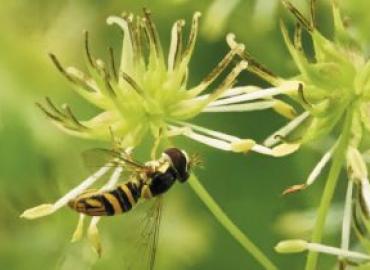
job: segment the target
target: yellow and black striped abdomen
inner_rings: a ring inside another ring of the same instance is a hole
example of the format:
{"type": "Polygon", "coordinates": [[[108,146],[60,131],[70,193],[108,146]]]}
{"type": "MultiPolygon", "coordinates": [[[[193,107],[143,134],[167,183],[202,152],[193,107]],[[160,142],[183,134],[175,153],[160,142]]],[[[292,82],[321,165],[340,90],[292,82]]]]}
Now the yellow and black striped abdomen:
{"type": "Polygon", "coordinates": [[[136,181],[129,181],[129,182],[119,185],[114,189],[110,191],[104,192],[87,192],[77,197],[73,200],[69,202],[69,206],[76,211],[90,216],[110,216],[119,214],[125,212],[129,211],[137,202],[140,197],[142,187],[140,183],[136,181]]]}

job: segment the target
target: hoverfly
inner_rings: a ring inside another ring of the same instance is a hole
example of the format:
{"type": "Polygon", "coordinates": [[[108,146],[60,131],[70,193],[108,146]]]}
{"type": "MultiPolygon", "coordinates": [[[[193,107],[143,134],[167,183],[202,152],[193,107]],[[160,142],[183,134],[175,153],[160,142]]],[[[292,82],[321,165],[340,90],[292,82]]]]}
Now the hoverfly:
{"type": "Polygon", "coordinates": [[[164,151],[160,159],[142,164],[125,158],[121,155],[116,157],[116,161],[121,161],[134,169],[134,175],[132,175],[130,180],[117,186],[117,187],[109,191],[104,192],[88,191],[78,196],[69,202],[69,206],[76,211],[91,216],[111,216],[130,211],[139,199],[150,199],[158,196],[168,191],[177,180],[183,184],[189,178],[190,166],[190,161],[186,152],[177,148],[169,148],[164,151]]]}
{"type": "MultiPolygon", "coordinates": [[[[94,155],[100,155],[109,156],[111,166],[121,166],[130,172],[129,178],[126,182],[119,184],[110,190],[100,191],[89,190],[81,194],[69,202],[69,206],[74,210],[80,213],[90,216],[112,216],[124,213],[129,211],[141,200],[145,201],[149,200],[153,201],[153,206],[149,210],[150,236],[146,247],[150,252],[148,257],[149,269],[154,269],[156,251],[159,231],[162,204],[161,195],[167,192],[177,180],[182,184],[188,180],[193,162],[189,158],[188,154],[183,150],[176,148],[169,148],[164,151],[159,159],[150,161],[143,163],[136,161],[122,151],[118,151],[102,149],[94,149],[94,155]]],[[[87,152],[88,156],[92,154],[87,152]]]]}

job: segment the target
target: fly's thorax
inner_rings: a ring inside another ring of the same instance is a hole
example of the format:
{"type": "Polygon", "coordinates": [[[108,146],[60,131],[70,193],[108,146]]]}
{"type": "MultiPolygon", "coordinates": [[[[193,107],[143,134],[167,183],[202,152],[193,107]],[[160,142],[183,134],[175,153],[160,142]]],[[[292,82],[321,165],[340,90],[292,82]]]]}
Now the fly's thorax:
{"type": "Polygon", "coordinates": [[[161,157],[160,159],[156,160],[152,160],[145,163],[145,167],[147,168],[147,175],[151,175],[157,172],[161,172],[164,173],[171,165],[170,160],[168,160],[168,158],[161,157]]]}
{"type": "Polygon", "coordinates": [[[177,178],[176,172],[174,171],[172,167],[168,167],[168,169],[164,172],[160,172],[158,171],[153,174],[152,175],[148,185],[151,195],[155,197],[156,196],[160,195],[168,191],[172,186],[176,180],[177,178]]]}

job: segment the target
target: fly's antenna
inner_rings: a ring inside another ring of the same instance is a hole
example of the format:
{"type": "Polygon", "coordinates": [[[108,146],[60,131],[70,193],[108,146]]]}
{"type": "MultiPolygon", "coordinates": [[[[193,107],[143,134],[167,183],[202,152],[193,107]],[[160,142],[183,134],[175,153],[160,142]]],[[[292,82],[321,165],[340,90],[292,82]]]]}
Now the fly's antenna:
{"type": "Polygon", "coordinates": [[[190,156],[189,165],[194,168],[195,167],[202,168],[203,170],[204,166],[204,161],[200,154],[198,153],[192,153],[190,156]]]}

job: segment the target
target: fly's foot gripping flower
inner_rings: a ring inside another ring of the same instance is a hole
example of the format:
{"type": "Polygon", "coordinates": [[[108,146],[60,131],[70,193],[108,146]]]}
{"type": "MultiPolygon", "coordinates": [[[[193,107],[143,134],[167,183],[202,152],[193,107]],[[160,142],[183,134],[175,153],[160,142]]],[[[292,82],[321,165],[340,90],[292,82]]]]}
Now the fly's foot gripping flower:
{"type": "Polygon", "coordinates": [[[203,93],[223,72],[231,63],[235,59],[235,55],[242,54],[244,46],[239,44],[233,47],[210,73],[197,85],[188,88],[189,64],[196,43],[200,13],[196,12],[193,17],[189,35],[185,42],[183,36],[184,20],[179,20],[174,23],[171,32],[171,39],[168,55],[165,59],[158,32],[149,11],[145,9],[143,17],[126,14],[119,16],[112,16],[107,19],[107,24],[119,26],[124,33],[121,56],[118,67],[113,50],[109,49],[110,61],[106,63],[92,55],[90,48],[88,33],[85,31],[85,44],[84,49],[88,75],[74,67],[64,67],[53,53],[50,57],[57,68],[71,83],[75,91],[89,102],[100,109],[101,113],[89,120],[79,120],[67,105],[58,108],[48,97],[44,105],[38,104],[44,113],[59,127],[70,134],[84,138],[109,141],[112,133],[122,140],[122,148],[136,147],[147,134],[151,134],[156,137],[160,134],[165,137],[177,135],[182,135],[219,149],[238,152],[255,151],[267,154],[274,154],[269,148],[232,136],[193,125],[187,122],[202,113],[227,112],[240,112],[270,108],[280,112],[288,117],[293,117],[295,111],[282,102],[271,99],[245,104],[239,101],[246,93],[256,91],[256,87],[233,87],[237,77],[242,70],[246,69],[248,65],[247,61],[242,60],[233,67],[216,89],[209,94],[203,93]]]}

